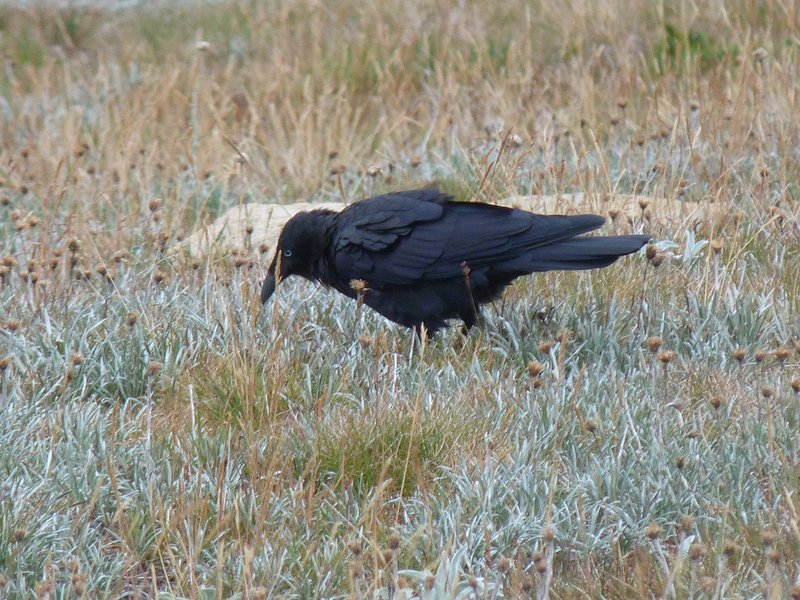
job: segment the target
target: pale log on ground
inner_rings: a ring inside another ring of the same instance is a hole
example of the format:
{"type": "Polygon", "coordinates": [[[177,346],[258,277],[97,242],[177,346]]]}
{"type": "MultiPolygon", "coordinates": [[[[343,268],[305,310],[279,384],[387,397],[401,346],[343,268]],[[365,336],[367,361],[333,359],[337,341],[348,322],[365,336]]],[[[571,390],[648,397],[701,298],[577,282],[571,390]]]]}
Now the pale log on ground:
{"type": "MultiPolygon", "coordinates": [[[[715,215],[726,213],[727,203],[693,203],[641,195],[589,195],[582,193],[573,194],[517,196],[498,200],[500,204],[544,214],[569,214],[592,213],[604,216],[610,221],[612,216],[616,216],[617,227],[626,232],[632,223],[641,222],[644,215],[650,222],[674,227],[689,226],[698,221],[706,221],[715,215]]],[[[341,210],[345,205],[337,202],[317,203],[300,202],[292,204],[251,203],[231,208],[209,225],[196,231],[174,249],[177,253],[183,251],[196,258],[211,253],[223,254],[234,249],[249,248],[256,251],[264,243],[268,248],[268,254],[272,253],[274,246],[285,223],[298,212],[319,209],[341,210]],[[253,230],[248,234],[248,227],[253,230]]]]}

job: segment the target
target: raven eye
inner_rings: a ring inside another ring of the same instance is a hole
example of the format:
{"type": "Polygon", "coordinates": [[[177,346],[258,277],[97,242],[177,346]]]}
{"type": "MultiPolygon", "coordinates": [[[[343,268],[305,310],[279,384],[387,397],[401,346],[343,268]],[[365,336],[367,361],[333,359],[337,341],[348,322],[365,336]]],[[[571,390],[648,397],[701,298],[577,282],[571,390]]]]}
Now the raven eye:
{"type": "Polygon", "coordinates": [[[283,252],[284,256],[287,257],[287,258],[292,256],[292,250],[290,249],[285,249],[283,252]]]}

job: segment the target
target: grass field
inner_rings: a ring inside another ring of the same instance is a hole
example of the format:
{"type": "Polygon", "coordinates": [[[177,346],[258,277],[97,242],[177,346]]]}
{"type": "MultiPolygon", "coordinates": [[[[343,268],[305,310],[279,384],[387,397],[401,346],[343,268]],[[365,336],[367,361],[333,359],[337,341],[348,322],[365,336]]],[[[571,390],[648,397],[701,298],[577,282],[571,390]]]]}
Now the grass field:
{"type": "Polygon", "coordinates": [[[126,10],[0,7],[0,502],[0,598],[800,598],[800,4],[798,0],[652,3],[646,0],[337,2],[229,1],[126,10]],[[637,218],[610,215],[607,231],[647,231],[658,239],[656,257],[634,256],[592,273],[547,273],[518,282],[464,341],[453,330],[412,352],[410,334],[334,293],[299,282],[280,289],[276,305],[260,313],[258,287],[273,249],[255,247],[198,261],[170,250],[189,233],[240,202],[354,201],[376,192],[430,184],[467,199],[490,201],[516,194],[585,192],[599,208],[614,194],[633,194],[710,207],[704,220],[667,219],[644,200],[637,218]]]}

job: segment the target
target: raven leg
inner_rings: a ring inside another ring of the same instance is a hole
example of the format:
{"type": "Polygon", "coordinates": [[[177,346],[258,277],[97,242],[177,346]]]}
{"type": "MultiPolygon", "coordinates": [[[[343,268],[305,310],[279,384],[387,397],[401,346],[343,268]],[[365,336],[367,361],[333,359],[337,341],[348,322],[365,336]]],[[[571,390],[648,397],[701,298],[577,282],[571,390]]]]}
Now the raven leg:
{"type": "Polygon", "coordinates": [[[431,340],[435,335],[439,328],[429,326],[429,325],[423,322],[424,323],[419,323],[412,326],[416,337],[420,342],[423,338],[423,331],[427,340],[431,340]]]}
{"type": "Polygon", "coordinates": [[[470,310],[459,315],[463,322],[461,329],[461,333],[466,336],[471,328],[475,325],[480,315],[479,311],[470,310]]]}

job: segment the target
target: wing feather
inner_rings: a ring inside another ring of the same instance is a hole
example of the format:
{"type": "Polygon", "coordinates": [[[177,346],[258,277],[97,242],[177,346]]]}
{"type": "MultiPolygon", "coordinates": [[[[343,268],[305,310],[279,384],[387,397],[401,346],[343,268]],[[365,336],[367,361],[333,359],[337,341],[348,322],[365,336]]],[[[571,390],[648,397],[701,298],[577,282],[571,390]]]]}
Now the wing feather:
{"type": "Polygon", "coordinates": [[[461,277],[464,263],[473,267],[510,262],[531,249],[569,238],[599,227],[605,220],[595,215],[561,216],[537,215],[529,212],[479,203],[448,201],[446,197],[431,190],[419,190],[376,197],[350,206],[341,213],[337,227],[334,262],[337,272],[350,279],[364,279],[374,287],[385,285],[404,285],[461,277]]]}

